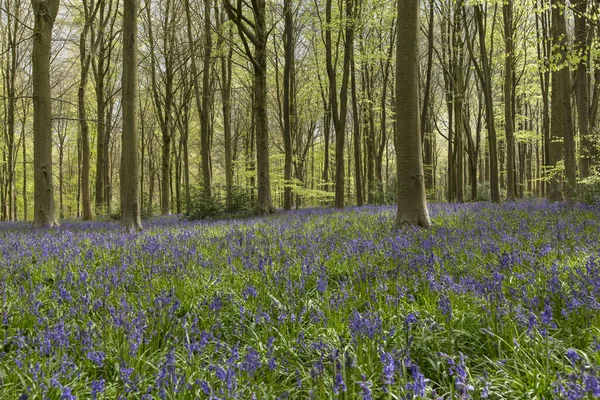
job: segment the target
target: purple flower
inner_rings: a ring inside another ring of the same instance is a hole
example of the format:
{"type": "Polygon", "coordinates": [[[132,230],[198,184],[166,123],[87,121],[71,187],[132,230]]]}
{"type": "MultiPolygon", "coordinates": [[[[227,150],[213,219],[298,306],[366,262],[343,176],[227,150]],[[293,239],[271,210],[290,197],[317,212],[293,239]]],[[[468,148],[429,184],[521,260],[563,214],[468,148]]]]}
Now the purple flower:
{"type": "Polygon", "coordinates": [[[92,381],[91,386],[91,393],[92,397],[94,400],[96,399],[98,394],[104,392],[105,388],[105,380],[103,379],[99,379],[101,380],[96,380],[92,381]]]}
{"type": "Polygon", "coordinates": [[[99,351],[91,351],[87,353],[87,358],[93,362],[100,367],[104,366],[103,365],[103,362],[105,358],[105,354],[103,352],[99,351]]]}
{"type": "Polygon", "coordinates": [[[444,295],[440,299],[438,305],[438,307],[443,315],[446,316],[447,321],[450,321],[453,317],[452,307],[451,305],[448,297],[444,295]]]}
{"type": "Polygon", "coordinates": [[[359,385],[361,389],[363,397],[364,400],[373,400],[371,389],[372,384],[371,382],[367,380],[365,375],[362,375],[362,381],[359,381],[359,385]]]}
{"type": "Polygon", "coordinates": [[[567,358],[571,361],[571,363],[575,365],[580,359],[580,357],[576,351],[573,349],[571,348],[567,350],[566,354],[567,358]]]}
{"type": "Polygon", "coordinates": [[[252,375],[261,367],[261,358],[260,353],[253,348],[249,347],[243,361],[242,365],[242,369],[252,375]]]}
{"type": "Polygon", "coordinates": [[[66,387],[62,387],[62,390],[60,400],[75,400],[78,398],[72,394],[72,390],[70,388],[66,387]]]}
{"type": "Polygon", "coordinates": [[[395,370],[394,357],[389,353],[383,352],[381,356],[381,361],[383,365],[384,383],[388,385],[394,384],[394,378],[395,370]]]}
{"type": "Polygon", "coordinates": [[[346,392],[347,389],[342,375],[340,372],[337,372],[334,379],[334,394],[338,394],[342,392],[346,392]]]}

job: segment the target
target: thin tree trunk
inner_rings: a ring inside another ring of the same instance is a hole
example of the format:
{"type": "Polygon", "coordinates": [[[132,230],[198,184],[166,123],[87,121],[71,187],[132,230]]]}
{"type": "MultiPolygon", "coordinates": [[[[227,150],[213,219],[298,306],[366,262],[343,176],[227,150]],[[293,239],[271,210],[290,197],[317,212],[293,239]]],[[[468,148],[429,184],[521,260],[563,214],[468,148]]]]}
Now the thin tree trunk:
{"type": "Polygon", "coordinates": [[[516,171],[515,166],[515,153],[513,104],[514,82],[514,44],[513,21],[513,0],[507,0],[503,6],[504,37],[506,54],[505,59],[504,94],[504,104],[505,128],[507,151],[507,201],[515,201],[515,194],[516,190],[515,175],[516,171]]]}
{"type": "Polygon", "coordinates": [[[356,200],[359,207],[364,205],[363,194],[362,172],[361,169],[362,162],[361,157],[361,128],[357,97],[356,70],[354,55],[352,58],[351,73],[352,106],[353,112],[353,129],[354,133],[353,137],[354,145],[355,182],[356,200]]]}
{"type": "Polygon", "coordinates": [[[210,124],[211,90],[210,86],[211,80],[212,33],[211,28],[211,4],[210,0],[204,0],[204,30],[205,42],[204,46],[203,73],[201,123],[201,144],[203,186],[203,190],[208,197],[212,196],[212,177],[210,153],[210,124]]]}
{"type": "Polygon", "coordinates": [[[296,116],[292,114],[295,93],[293,93],[293,76],[295,53],[295,46],[293,33],[294,25],[293,27],[292,7],[291,0],[284,0],[284,18],[285,22],[284,33],[284,57],[285,61],[284,66],[283,99],[283,116],[284,126],[283,133],[285,158],[284,165],[284,210],[291,210],[292,206],[292,190],[291,186],[293,162],[292,126],[293,120],[296,116]]]}

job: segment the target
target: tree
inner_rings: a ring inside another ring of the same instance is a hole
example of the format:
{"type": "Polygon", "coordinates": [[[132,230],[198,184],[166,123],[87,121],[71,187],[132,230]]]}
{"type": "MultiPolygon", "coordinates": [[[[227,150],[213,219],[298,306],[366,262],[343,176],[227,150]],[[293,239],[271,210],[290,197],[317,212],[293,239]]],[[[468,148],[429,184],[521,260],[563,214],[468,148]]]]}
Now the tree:
{"type": "Polygon", "coordinates": [[[212,171],[210,151],[211,122],[210,117],[212,93],[211,92],[211,61],[212,49],[211,12],[211,7],[210,0],[204,0],[204,48],[203,71],[202,97],[201,116],[201,144],[203,187],[205,192],[208,196],[212,196],[212,171]]]}
{"type": "Polygon", "coordinates": [[[578,121],[581,145],[580,150],[580,175],[584,178],[590,176],[590,166],[591,162],[590,158],[592,143],[590,136],[590,119],[589,82],[588,66],[591,54],[588,44],[588,31],[586,14],[588,6],[588,0],[576,0],[572,2],[575,10],[575,28],[574,45],[578,62],[576,67],[575,78],[576,101],[578,121]]]}
{"type": "Polygon", "coordinates": [[[413,225],[429,228],[431,224],[426,199],[422,153],[419,109],[418,58],[419,6],[419,0],[406,0],[397,2],[398,20],[396,59],[396,153],[398,184],[398,202],[397,225],[413,225]]]}
{"type": "Polygon", "coordinates": [[[274,211],[271,194],[268,117],[267,100],[267,45],[268,33],[266,21],[266,0],[252,0],[250,7],[254,20],[252,21],[244,15],[244,10],[248,5],[241,0],[237,0],[236,8],[231,4],[230,0],[224,0],[224,5],[229,17],[237,27],[239,36],[243,44],[245,52],[253,67],[254,76],[253,97],[255,102],[256,150],[258,185],[258,197],[257,210],[259,214],[268,214],[274,211]],[[254,50],[250,49],[250,44],[254,45],[254,50]]]}
{"type": "MultiPolygon", "coordinates": [[[[227,202],[228,207],[231,203],[233,185],[233,159],[232,148],[231,117],[231,102],[232,74],[233,64],[232,60],[233,54],[233,46],[226,52],[223,50],[224,55],[220,56],[220,66],[221,72],[220,77],[221,99],[222,105],[224,140],[225,176],[226,180],[227,202]]],[[[215,13],[217,28],[220,33],[217,46],[221,50],[224,46],[224,37],[225,33],[220,31],[226,17],[226,13],[224,9],[218,10],[215,6],[215,13]]],[[[230,40],[232,35],[232,30],[228,28],[226,32],[230,40]]]]}
{"type": "Polygon", "coordinates": [[[473,6],[479,45],[480,60],[475,56],[471,40],[467,38],[468,47],[470,55],[483,90],[483,96],[485,100],[486,122],[488,140],[489,162],[490,188],[492,201],[498,203],[500,199],[498,168],[497,139],[496,135],[492,77],[490,58],[488,54],[486,43],[486,23],[485,25],[486,14],[481,3],[473,6]]]}
{"type": "Polygon", "coordinates": [[[284,0],[284,19],[285,23],[284,32],[284,41],[285,55],[283,91],[283,113],[284,127],[283,132],[285,159],[284,172],[284,210],[291,210],[292,206],[292,193],[290,184],[292,179],[293,155],[293,135],[292,131],[296,116],[294,115],[295,105],[295,93],[293,93],[294,83],[294,71],[295,67],[294,62],[295,55],[294,30],[294,25],[291,0],[284,0]]]}
{"type": "Polygon", "coordinates": [[[354,4],[355,0],[345,0],[346,12],[343,67],[341,86],[339,92],[339,100],[338,100],[337,77],[337,73],[334,63],[334,53],[332,37],[332,0],[326,0],[326,22],[325,35],[326,61],[327,73],[329,81],[329,101],[332,118],[336,136],[336,155],[335,168],[336,172],[335,195],[335,204],[336,208],[343,208],[345,203],[344,180],[344,173],[345,169],[344,156],[346,121],[348,102],[348,91],[349,87],[352,50],[354,43],[354,4]]]}
{"type": "Polygon", "coordinates": [[[505,128],[507,147],[507,201],[514,201],[516,189],[515,174],[515,151],[514,128],[514,65],[514,35],[513,12],[513,0],[507,0],[503,5],[503,17],[505,49],[506,50],[505,61],[504,92],[504,102],[505,128]]]}
{"type": "Polygon", "coordinates": [[[564,199],[571,201],[575,193],[576,183],[576,163],[571,99],[572,84],[566,49],[567,43],[567,31],[564,11],[566,6],[564,0],[553,0],[551,14],[552,22],[551,26],[553,46],[553,57],[554,67],[552,71],[552,80],[551,131],[552,141],[550,145],[550,165],[554,167],[553,175],[550,185],[551,189],[548,195],[549,200],[554,201],[562,200],[561,185],[559,161],[564,159],[564,170],[566,181],[564,185],[564,199]]]}
{"type": "Polygon", "coordinates": [[[138,147],[138,67],[137,26],[138,0],[125,0],[123,15],[123,62],[122,85],[123,130],[122,135],[121,185],[121,224],[129,231],[142,229],[141,216],[139,178],[138,147]]]}
{"type": "Polygon", "coordinates": [[[92,35],[91,40],[91,47],[88,52],[87,45],[88,37],[97,12],[103,0],[98,0],[97,4],[95,0],[82,0],[83,12],[83,27],[80,36],[79,46],[80,58],[80,79],[78,91],[78,111],[80,138],[82,146],[82,158],[81,181],[83,212],[83,220],[93,220],[90,190],[90,177],[91,155],[89,135],[89,125],[87,119],[87,112],[85,104],[85,91],[87,86],[89,71],[91,66],[92,56],[96,49],[97,40],[92,35]]]}
{"type": "Polygon", "coordinates": [[[55,213],[55,207],[52,172],[52,114],[50,76],[50,55],[52,43],[52,31],[59,7],[59,0],[32,0],[34,15],[34,23],[32,61],[34,117],[34,213],[34,227],[48,227],[59,226],[55,213]]]}
{"type": "Polygon", "coordinates": [[[97,120],[96,127],[97,136],[96,145],[96,169],[95,192],[95,205],[97,213],[110,212],[109,159],[110,137],[110,131],[112,114],[107,105],[114,103],[112,99],[116,79],[114,71],[113,53],[118,29],[115,26],[119,8],[116,0],[98,0],[100,4],[98,14],[98,29],[92,23],[91,28],[91,36],[95,41],[96,51],[91,60],[93,76],[95,85],[96,103],[96,116],[97,120]]]}

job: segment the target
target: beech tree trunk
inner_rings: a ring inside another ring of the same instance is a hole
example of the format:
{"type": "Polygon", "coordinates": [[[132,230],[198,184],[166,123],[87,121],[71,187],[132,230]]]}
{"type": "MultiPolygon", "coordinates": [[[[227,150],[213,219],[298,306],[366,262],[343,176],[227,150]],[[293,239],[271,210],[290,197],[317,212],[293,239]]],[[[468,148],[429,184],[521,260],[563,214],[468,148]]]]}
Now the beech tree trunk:
{"type": "Polygon", "coordinates": [[[398,202],[397,225],[413,225],[429,228],[431,224],[427,206],[422,155],[420,123],[419,119],[418,50],[419,15],[419,0],[404,0],[397,3],[398,23],[396,62],[396,97],[395,101],[396,111],[396,152],[398,183],[398,202]]]}
{"type": "Polygon", "coordinates": [[[204,31],[205,41],[204,46],[203,73],[201,123],[201,151],[202,163],[203,189],[206,195],[212,196],[212,173],[210,151],[210,128],[211,90],[210,86],[211,82],[211,67],[212,45],[211,12],[211,4],[210,0],[204,0],[204,31]]]}
{"type": "Polygon", "coordinates": [[[122,85],[122,101],[123,121],[122,144],[121,177],[121,208],[122,212],[121,223],[128,231],[141,230],[142,226],[141,217],[139,177],[138,148],[138,69],[137,26],[138,0],[125,0],[123,15],[123,62],[122,85]]]}
{"type": "Polygon", "coordinates": [[[516,186],[515,177],[516,170],[515,167],[515,151],[514,128],[514,94],[514,52],[513,15],[513,0],[507,0],[503,6],[504,37],[506,54],[505,59],[504,94],[504,103],[505,129],[507,149],[507,201],[515,201],[516,186]]]}
{"type": "Polygon", "coordinates": [[[52,30],[59,7],[59,0],[32,0],[34,15],[34,22],[32,61],[34,120],[33,124],[34,138],[34,227],[48,227],[59,226],[55,213],[55,207],[52,172],[52,114],[50,76],[50,55],[52,40],[52,30]]]}
{"type": "Polygon", "coordinates": [[[285,23],[284,32],[284,57],[285,61],[284,66],[283,99],[283,118],[284,126],[283,133],[285,158],[284,165],[284,210],[291,210],[292,206],[292,190],[291,186],[293,162],[293,142],[292,126],[296,117],[293,113],[293,105],[295,95],[293,92],[293,79],[295,51],[295,46],[293,34],[293,26],[292,7],[291,0],[284,0],[284,19],[285,23]]]}
{"type": "Polygon", "coordinates": [[[582,178],[590,176],[590,148],[594,145],[590,137],[590,120],[589,116],[590,106],[588,90],[589,90],[589,84],[588,67],[591,54],[588,47],[588,32],[586,16],[588,0],[573,0],[575,11],[575,50],[579,59],[575,75],[575,81],[578,121],[580,137],[580,174],[582,178]]]}
{"type": "MultiPolygon", "coordinates": [[[[230,47],[226,57],[221,57],[220,61],[221,71],[221,93],[223,120],[225,167],[227,200],[227,205],[231,205],[231,196],[233,188],[233,168],[232,145],[231,110],[231,101],[232,67],[233,47],[230,47]]],[[[217,30],[219,31],[225,19],[223,14],[219,15],[218,11],[216,11],[217,30]]],[[[222,36],[219,36],[218,48],[222,48],[223,44],[222,36]]],[[[231,30],[228,31],[230,38],[231,36],[231,30]]]]}

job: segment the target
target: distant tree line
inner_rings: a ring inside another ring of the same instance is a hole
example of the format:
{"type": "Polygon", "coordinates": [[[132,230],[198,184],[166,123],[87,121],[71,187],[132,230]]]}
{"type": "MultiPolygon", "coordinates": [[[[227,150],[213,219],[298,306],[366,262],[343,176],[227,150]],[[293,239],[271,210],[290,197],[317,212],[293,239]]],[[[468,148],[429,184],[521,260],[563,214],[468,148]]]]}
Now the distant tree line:
{"type": "MultiPolygon", "coordinates": [[[[482,200],[501,201],[544,196],[553,201],[575,199],[580,181],[597,175],[598,113],[600,86],[598,2],[587,0],[466,1],[458,0],[389,1],[371,0],[139,0],[83,0],[74,3],[57,0],[0,0],[0,61],[2,106],[0,110],[0,216],[2,220],[33,219],[38,226],[53,226],[59,218],[80,217],[86,220],[109,214],[130,215],[129,228],[141,226],[140,215],[185,213],[197,188],[207,197],[222,196],[229,201],[234,190],[245,190],[259,214],[305,206],[331,205],[340,209],[348,205],[395,203],[405,195],[403,210],[429,200],[458,202],[482,200]]],[[[427,226],[426,218],[415,208],[405,220],[427,226]]]]}

